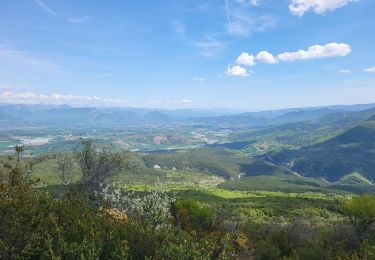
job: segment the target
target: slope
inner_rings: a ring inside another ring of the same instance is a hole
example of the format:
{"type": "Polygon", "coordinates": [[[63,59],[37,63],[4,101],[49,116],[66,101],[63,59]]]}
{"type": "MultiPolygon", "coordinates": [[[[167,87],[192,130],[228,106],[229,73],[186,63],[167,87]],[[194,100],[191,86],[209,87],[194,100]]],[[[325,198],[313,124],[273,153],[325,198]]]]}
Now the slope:
{"type": "Polygon", "coordinates": [[[301,176],[316,177],[323,177],[330,181],[336,181],[346,175],[356,172],[373,182],[375,179],[375,116],[374,116],[348,130],[343,133],[323,142],[298,150],[293,150],[271,153],[270,156],[276,163],[280,163],[289,166],[292,170],[298,172],[301,176]]]}

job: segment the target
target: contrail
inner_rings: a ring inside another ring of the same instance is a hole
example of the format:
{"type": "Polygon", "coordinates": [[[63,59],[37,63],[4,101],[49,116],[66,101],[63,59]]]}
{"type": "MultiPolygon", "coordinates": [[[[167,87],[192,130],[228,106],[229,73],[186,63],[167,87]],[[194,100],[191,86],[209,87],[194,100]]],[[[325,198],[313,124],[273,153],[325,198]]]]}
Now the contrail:
{"type": "Polygon", "coordinates": [[[231,32],[231,23],[230,16],[229,5],[228,0],[225,0],[225,5],[226,13],[227,17],[228,27],[229,32],[231,32]]]}
{"type": "Polygon", "coordinates": [[[57,14],[50,8],[40,0],[35,0],[36,3],[46,12],[54,16],[57,16],[57,14]]]}

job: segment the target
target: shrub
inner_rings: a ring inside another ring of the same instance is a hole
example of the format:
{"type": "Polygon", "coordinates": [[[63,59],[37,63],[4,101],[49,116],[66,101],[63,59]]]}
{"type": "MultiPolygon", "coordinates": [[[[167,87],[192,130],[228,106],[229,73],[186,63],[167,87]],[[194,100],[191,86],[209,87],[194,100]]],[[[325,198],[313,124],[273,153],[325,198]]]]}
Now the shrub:
{"type": "MultiPolygon", "coordinates": [[[[345,202],[342,207],[343,212],[348,215],[351,222],[353,226],[353,232],[349,239],[349,246],[353,248],[354,247],[358,247],[364,240],[369,235],[369,231],[373,226],[375,222],[375,196],[371,195],[364,195],[354,198],[345,202]]],[[[375,239],[374,233],[373,235],[367,238],[371,239],[375,239]]]]}
{"type": "Polygon", "coordinates": [[[128,253],[127,241],[121,238],[120,234],[116,228],[120,225],[107,214],[99,214],[85,201],[74,194],[69,194],[65,198],[58,200],[54,199],[48,194],[40,194],[26,185],[18,185],[16,186],[2,186],[0,190],[0,228],[2,231],[0,234],[0,246],[1,258],[7,259],[12,258],[30,258],[42,256],[49,258],[53,258],[60,257],[69,259],[84,256],[87,258],[93,258],[97,257],[106,258],[126,257],[128,253]]]}
{"type": "Polygon", "coordinates": [[[194,230],[205,231],[211,231],[214,223],[215,218],[215,214],[214,210],[207,206],[199,202],[192,200],[183,200],[175,202],[175,206],[180,217],[182,228],[186,230],[194,230]]]}

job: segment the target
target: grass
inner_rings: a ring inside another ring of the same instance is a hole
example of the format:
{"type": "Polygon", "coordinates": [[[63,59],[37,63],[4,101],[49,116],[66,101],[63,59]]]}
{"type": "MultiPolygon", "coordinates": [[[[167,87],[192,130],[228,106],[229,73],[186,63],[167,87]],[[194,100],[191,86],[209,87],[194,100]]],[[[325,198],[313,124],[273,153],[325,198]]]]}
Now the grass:
{"type": "Polygon", "coordinates": [[[232,221],[244,222],[249,221],[258,222],[267,221],[274,218],[283,219],[288,222],[293,219],[302,218],[316,219],[317,222],[322,221],[331,221],[339,219],[341,215],[338,207],[342,202],[351,197],[350,195],[328,194],[308,192],[310,193],[290,193],[262,191],[252,191],[248,192],[242,191],[231,191],[220,189],[210,189],[206,190],[188,190],[176,192],[179,199],[192,199],[210,205],[215,208],[220,208],[226,215],[231,216],[232,221]]]}
{"type": "MultiPolygon", "coordinates": [[[[56,159],[49,159],[39,164],[37,164],[33,167],[33,171],[31,175],[32,179],[37,180],[39,180],[41,185],[60,185],[64,184],[61,179],[57,170],[57,163],[56,159]]],[[[79,170],[77,166],[74,166],[72,172],[72,181],[76,183],[79,179],[81,175],[79,170]]]]}

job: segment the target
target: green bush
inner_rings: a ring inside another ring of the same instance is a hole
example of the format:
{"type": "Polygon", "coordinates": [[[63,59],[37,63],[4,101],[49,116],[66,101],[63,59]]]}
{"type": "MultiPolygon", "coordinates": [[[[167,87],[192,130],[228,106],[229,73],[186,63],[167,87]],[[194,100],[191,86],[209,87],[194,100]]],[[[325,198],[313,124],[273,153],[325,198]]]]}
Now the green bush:
{"type": "Polygon", "coordinates": [[[13,186],[5,185],[0,186],[0,231],[0,250],[1,258],[5,259],[14,258],[32,258],[42,256],[49,258],[65,258],[70,259],[82,256],[89,258],[101,257],[106,258],[122,258],[127,256],[128,252],[127,241],[121,238],[121,234],[117,229],[119,224],[112,220],[111,217],[105,214],[100,214],[90,207],[88,203],[73,194],[69,194],[65,198],[57,200],[53,198],[48,194],[39,194],[25,184],[13,186]]]}
{"type": "Polygon", "coordinates": [[[160,223],[161,219],[155,224],[155,217],[145,218],[140,222],[138,214],[133,214],[140,208],[158,213],[162,207],[163,216],[169,212],[163,196],[159,198],[154,194],[129,200],[130,205],[135,203],[128,215],[113,204],[112,208],[100,207],[80,193],[70,192],[56,199],[51,194],[34,187],[33,183],[26,181],[18,160],[15,166],[10,163],[0,165],[0,259],[27,259],[31,258],[54,259],[196,259],[211,259],[215,256],[237,256],[246,252],[247,239],[242,236],[238,237],[224,234],[217,237],[206,234],[202,236],[197,234],[194,230],[210,230],[215,218],[213,210],[203,204],[192,201],[181,201],[176,204],[185,222],[192,226],[189,232],[172,225],[168,216],[162,218],[166,224],[160,223]]]}
{"type": "Polygon", "coordinates": [[[353,232],[349,239],[349,245],[351,248],[355,248],[359,247],[362,242],[366,239],[374,241],[375,237],[374,232],[369,232],[374,228],[375,222],[375,196],[366,194],[365,195],[359,196],[345,202],[342,207],[343,212],[348,215],[350,220],[353,227],[353,232]]]}
{"type": "Polygon", "coordinates": [[[181,221],[182,228],[187,230],[211,231],[215,220],[215,214],[214,210],[207,206],[197,201],[191,200],[180,200],[175,203],[175,206],[178,211],[179,216],[181,221]]]}

